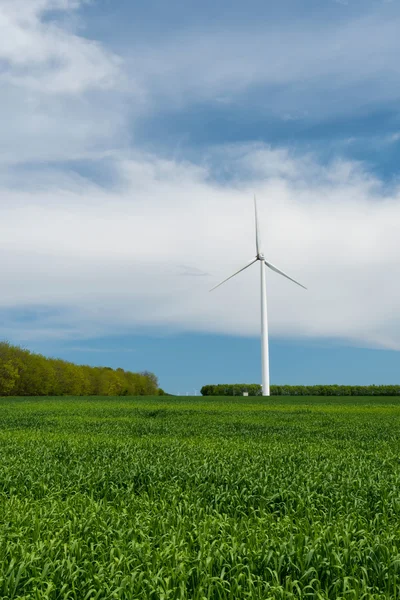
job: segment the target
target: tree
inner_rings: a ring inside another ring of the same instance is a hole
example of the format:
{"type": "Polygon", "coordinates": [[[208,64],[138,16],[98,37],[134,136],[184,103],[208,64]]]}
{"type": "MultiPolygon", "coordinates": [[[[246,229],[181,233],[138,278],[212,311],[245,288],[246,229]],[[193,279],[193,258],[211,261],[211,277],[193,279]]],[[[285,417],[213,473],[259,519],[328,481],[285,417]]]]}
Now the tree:
{"type": "Polygon", "coordinates": [[[13,395],[19,396],[36,395],[70,395],[74,396],[85,395],[101,395],[108,396],[131,395],[157,395],[159,387],[157,377],[149,371],[138,373],[129,372],[119,368],[115,370],[109,367],[92,367],[85,365],[81,366],[59,359],[50,359],[5,342],[0,342],[0,395],[6,396],[13,395]]]}

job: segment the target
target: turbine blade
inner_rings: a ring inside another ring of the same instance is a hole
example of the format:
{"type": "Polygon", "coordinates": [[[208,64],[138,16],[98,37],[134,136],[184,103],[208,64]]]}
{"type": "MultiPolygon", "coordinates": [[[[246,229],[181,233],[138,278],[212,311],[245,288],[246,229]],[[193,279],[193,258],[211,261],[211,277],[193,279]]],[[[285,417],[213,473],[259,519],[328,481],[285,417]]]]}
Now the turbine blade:
{"type": "Polygon", "coordinates": [[[297,281],[289,276],[285,273],[270,263],[265,260],[265,265],[274,271],[288,279],[301,287],[306,290],[307,290],[307,288],[297,281]]]}
{"type": "Polygon", "coordinates": [[[257,257],[260,253],[260,249],[261,243],[259,231],[258,220],[257,204],[256,200],[256,196],[254,195],[255,218],[256,238],[256,249],[257,257]]]}
{"type": "Polygon", "coordinates": [[[210,292],[214,290],[220,286],[227,281],[246,269],[256,262],[257,262],[258,259],[256,258],[253,260],[245,266],[218,284],[208,291],[210,291],[210,292]]]}

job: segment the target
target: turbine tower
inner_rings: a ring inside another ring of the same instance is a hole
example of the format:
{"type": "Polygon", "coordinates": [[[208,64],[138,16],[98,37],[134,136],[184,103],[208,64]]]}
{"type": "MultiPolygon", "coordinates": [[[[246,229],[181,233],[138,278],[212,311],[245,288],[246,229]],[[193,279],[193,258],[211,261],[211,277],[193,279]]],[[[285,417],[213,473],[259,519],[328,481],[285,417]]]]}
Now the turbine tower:
{"type": "Polygon", "coordinates": [[[210,291],[214,290],[230,279],[251,266],[258,261],[260,262],[261,312],[261,346],[262,368],[262,396],[270,396],[269,357],[268,332],[267,303],[266,278],[266,271],[265,266],[305,289],[308,289],[266,260],[261,249],[261,241],[259,231],[257,208],[257,203],[254,195],[255,219],[256,257],[249,263],[220,283],[213,287],[210,291]]]}

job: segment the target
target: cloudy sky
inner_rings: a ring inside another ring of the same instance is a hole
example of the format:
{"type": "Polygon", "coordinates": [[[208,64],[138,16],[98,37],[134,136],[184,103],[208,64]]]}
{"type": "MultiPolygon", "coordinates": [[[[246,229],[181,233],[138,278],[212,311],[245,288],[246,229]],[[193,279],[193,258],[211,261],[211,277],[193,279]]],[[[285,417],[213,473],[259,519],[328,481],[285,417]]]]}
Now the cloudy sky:
{"type": "Polygon", "coordinates": [[[400,381],[400,185],[399,181],[400,133],[400,3],[396,0],[280,0],[206,0],[202,2],[105,0],[0,0],[0,266],[1,272],[0,337],[43,353],[85,363],[154,371],[167,391],[189,394],[206,383],[260,380],[258,268],[253,267],[211,294],[207,290],[255,256],[252,194],[257,193],[264,249],[268,259],[308,287],[307,292],[270,271],[268,278],[272,383],[387,383],[400,381]]]}

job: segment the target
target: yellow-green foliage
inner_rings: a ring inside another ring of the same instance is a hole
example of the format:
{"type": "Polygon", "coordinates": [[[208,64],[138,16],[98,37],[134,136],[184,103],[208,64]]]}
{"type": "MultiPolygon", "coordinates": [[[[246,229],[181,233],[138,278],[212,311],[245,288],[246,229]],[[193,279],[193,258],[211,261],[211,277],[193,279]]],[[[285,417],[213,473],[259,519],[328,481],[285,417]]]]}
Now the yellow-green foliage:
{"type": "Polygon", "coordinates": [[[0,396],[59,396],[63,395],[82,396],[90,396],[153,395],[157,393],[158,385],[157,378],[150,372],[135,373],[118,369],[114,370],[108,367],[94,367],[77,365],[60,359],[51,359],[10,344],[6,342],[0,342],[0,396]]]}
{"type": "Polygon", "coordinates": [[[145,398],[0,398],[0,599],[9,600],[400,600],[400,401],[396,398],[216,398],[145,398]]]}

